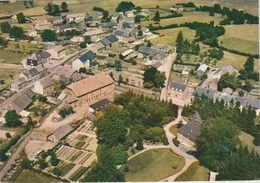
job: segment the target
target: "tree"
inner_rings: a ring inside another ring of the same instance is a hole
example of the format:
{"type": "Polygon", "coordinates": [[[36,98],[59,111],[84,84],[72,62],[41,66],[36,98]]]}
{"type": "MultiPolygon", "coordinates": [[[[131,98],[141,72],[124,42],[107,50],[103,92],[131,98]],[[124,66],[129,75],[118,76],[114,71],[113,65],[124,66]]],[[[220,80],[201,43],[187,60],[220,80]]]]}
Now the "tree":
{"type": "Polygon", "coordinates": [[[121,61],[117,60],[115,60],[115,63],[116,71],[121,71],[122,69],[122,65],[121,61]]]}
{"type": "Polygon", "coordinates": [[[0,149],[0,161],[5,161],[9,158],[8,157],[3,150],[0,149]]]}
{"type": "Polygon", "coordinates": [[[254,60],[252,56],[250,55],[246,61],[244,65],[244,68],[247,73],[253,73],[254,71],[254,60]]]}
{"type": "Polygon", "coordinates": [[[33,165],[32,164],[32,160],[31,162],[28,158],[24,158],[21,163],[21,167],[24,169],[32,169],[33,165]]]}
{"type": "Polygon", "coordinates": [[[41,34],[41,39],[42,37],[43,42],[48,42],[55,41],[57,39],[56,34],[55,32],[49,29],[45,29],[41,34]]]}
{"type": "Polygon", "coordinates": [[[128,157],[124,147],[122,144],[118,144],[117,146],[113,146],[110,150],[109,148],[109,153],[110,153],[113,159],[113,162],[117,165],[123,164],[127,162],[127,159],[128,157]]]}
{"type": "Polygon", "coordinates": [[[206,121],[205,122],[201,129],[201,135],[197,139],[197,155],[199,159],[203,165],[209,168],[213,171],[218,171],[229,158],[232,151],[235,151],[236,147],[239,143],[238,134],[239,136],[239,129],[229,120],[224,117],[218,117],[216,118],[212,118],[206,121]]]}
{"type": "Polygon", "coordinates": [[[22,27],[14,26],[10,29],[9,36],[12,38],[22,39],[24,35],[24,32],[22,27]]]}
{"type": "Polygon", "coordinates": [[[222,75],[218,83],[218,91],[222,91],[224,88],[229,87],[233,89],[234,90],[236,90],[238,86],[238,82],[237,78],[231,75],[228,74],[230,73],[225,73],[227,74],[222,75]]]}
{"type": "Polygon", "coordinates": [[[69,11],[68,6],[66,2],[62,2],[61,6],[62,12],[68,12],[69,11]]]}
{"type": "Polygon", "coordinates": [[[9,33],[11,28],[11,26],[9,22],[3,22],[0,24],[1,28],[1,31],[4,33],[9,33]]]}
{"type": "Polygon", "coordinates": [[[209,16],[214,16],[215,13],[213,9],[211,9],[209,13],[209,16]]]}
{"type": "Polygon", "coordinates": [[[253,86],[250,81],[245,81],[245,86],[244,84],[243,89],[247,91],[248,92],[250,92],[253,88],[253,86]]]}
{"type": "Polygon", "coordinates": [[[55,153],[54,152],[51,154],[51,158],[50,162],[52,166],[54,166],[58,165],[58,161],[59,162],[55,153]]]}
{"type": "Polygon", "coordinates": [[[136,24],[137,23],[140,23],[141,21],[141,16],[140,15],[136,15],[134,20],[136,24]]]}
{"type": "Polygon", "coordinates": [[[23,1],[25,8],[27,8],[27,1],[23,1]]]}
{"type": "Polygon", "coordinates": [[[160,16],[159,11],[156,11],[154,18],[153,16],[153,21],[155,21],[155,23],[161,22],[160,21],[160,16]]]}
{"type": "Polygon", "coordinates": [[[80,48],[86,48],[87,46],[85,41],[84,41],[80,43],[80,48]]]}
{"type": "Polygon", "coordinates": [[[176,49],[177,53],[182,54],[183,52],[183,42],[184,40],[182,31],[180,31],[177,36],[176,43],[176,49]]]}
{"type": "Polygon", "coordinates": [[[9,111],[5,114],[5,118],[6,124],[8,127],[16,127],[21,125],[22,123],[20,120],[20,118],[18,114],[17,114],[15,110],[11,110],[9,111]]]}
{"type": "Polygon", "coordinates": [[[109,74],[110,77],[114,80],[115,80],[113,76],[113,72],[111,71],[109,74]]]}
{"type": "Polygon", "coordinates": [[[116,12],[124,12],[133,10],[135,7],[135,6],[131,1],[129,2],[123,1],[119,3],[116,9],[116,12]]]}
{"type": "Polygon", "coordinates": [[[139,138],[137,142],[136,150],[140,150],[138,151],[143,150],[144,146],[143,148],[143,139],[141,138],[139,138]]]}
{"type": "Polygon", "coordinates": [[[123,78],[121,74],[119,76],[118,83],[119,87],[122,82],[123,84],[123,78]]]}
{"type": "Polygon", "coordinates": [[[11,135],[8,131],[6,134],[6,138],[11,138],[11,135]]]}
{"type": "Polygon", "coordinates": [[[33,8],[34,4],[33,5],[34,2],[33,1],[29,1],[29,3],[33,8]]]}
{"type": "Polygon", "coordinates": [[[157,69],[153,67],[150,67],[146,69],[144,73],[144,80],[143,78],[144,83],[144,87],[150,86],[151,85],[157,88],[163,87],[164,82],[166,78],[164,72],[157,71],[157,69]]]}
{"type": "Polygon", "coordinates": [[[17,19],[20,24],[27,22],[26,21],[26,19],[23,13],[21,12],[17,14],[17,19]]]}
{"type": "Polygon", "coordinates": [[[83,73],[86,74],[86,68],[85,67],[81,67],[79,70],[79,73],[83,73]]]}
{"type": "Polygon", "coordinates": [[[98,117],[97,122],[96,120],[95,125],[97,128],[97,137],[99,141],[100,144],[104,144],[108,147],[116,146],[120,143],[124,143],[127,132],[125,124],[129,123],[130,119],[129,115],[121,108],[118,106],[114,105],[110,105],[103,110],[98,117]]]}
{"type": "Polygon", "coordinates": [[[90,44],[92,41],[91,42],[91,37],[89,36],[85,36],[84,39],[86,43],[90,44]]]}
{"type": "Polygon", "coordinates": [[[58,5],[52,3],[48,3],[44,8],[47,12],[49,15],[56,16],[60,15],[60,10],[58,5]]]}

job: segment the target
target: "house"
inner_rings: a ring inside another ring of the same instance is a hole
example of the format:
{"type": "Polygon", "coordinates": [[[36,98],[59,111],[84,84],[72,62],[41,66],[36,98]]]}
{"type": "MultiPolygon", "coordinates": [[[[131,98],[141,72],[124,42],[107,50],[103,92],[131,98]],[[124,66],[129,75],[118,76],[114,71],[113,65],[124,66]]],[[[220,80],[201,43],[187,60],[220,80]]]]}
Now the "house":
{"type": "Polygon", "coordinates": [[[157,69],[157,70],[162,72],[163,68],[163,66],[161,62],[157,62],[155,63],[151,66],[157,69]]]}
{"type": "Polygon", "coordinates": [[[182,145],[188,150],[196,151],[196,141],[197,137],[201,134],[201,128],[203,124],[203,122],[198,112],[196,111],[194,115],[192,117],[190,121],[185,125],[178,129],[177,139],[180,143],[182,145]]]}
{"type": "Polygon", "coordinates": [[[45,52],[38,52],[32,53],[32,54],[28,56],[27,61],[27,65],[32,66],[36,66],[41,64],[45,64],[47,62],[51,60],[51,54],[47,52],[43,51],[45,52]]]}
{"type": "Polygon", "coordinates": [[[186,68],[188,67],[186,65],[185,67],[182,71],[181,75],[186,78],[190,77],[189,76],[189,72],[186,68]]]}
{"type": "Polygon", "coordinates": [[[150,60],[154,63],[158,62],[165,63],[167,62],[167,56],[164,52],[160,51],[156,51],[150,55],[149,55],[148,59],[149,57],[149,61],[150,60]]]}
{"type": "Polygon", "coordinates": [[[248,98],[247,100],[246,107],[250,107],[249,106],[255,109],[257,117],[260,113],[260,100],[258,99],[252,98],[248,98]]]}
{"type": "Polygon", "coordinates": [[[48,95],[52,94],[52,93],[54,90],[54,84],[52,80],[47,77],[48,78],[45,78],[35,82],[34,85],[34,92],[39,93],[37,94],[46,95],[44,96],[48,95]]]}
{"type": "Polygon", "coordinates": [[[149,64],[154,64],[158,62],[161,62],[162,64],[167,62],[167,58],[168,58],[166,54],[163,52],[157,49],[149,47],[141,46],[139,46],[138,50],[139,56],[139,58],[141,58],[145,57],[149,60],[147,60],[149,64]]]}
{"type": "Polygon", "coordinates": [[[56,33],[60,33],[70,31],[76,28],[74,27],[70,24],[64,24],[66,25],[62,25],[54,27],[54,29],[56,33]]]}
{"type": "Polygon", "coordinates": [[[84,13],[77,13],[75,14],[70,14],[66,16],[66,19],[69,23],[73,21],[77,23],[83,21],[84,21],[86,14],[84,13]]]}
{"type": "Polygon", "coordinates": [[[71,125],[70,124],[66,124],[61,126],[55,130],[47,137],[48,141],[50,141],[54,143],[57,143],[70,133],[74,130],[73,129],[71,125]]]}
{"type": "Polygon", "coordinates": [[[95,43],[91,48],[90,46],[90,50],[94,52],[96,55],[98,52],[102,52],[102,50],[105,50],[105,45],[101,43],[103,42],[98,41],[100,42],[95,43]]]}
{"type": "Polygon", "coordinates": [[[220,93],[216,90],[212,90],[212,89],[205,88],[198,86],[194,89],[194,90],[192,94],[192,95],[201,97],[204,96],[208,98],[213,99],[215,95],[217,95],[220,93]]]}
{"type": "Polygon", "coordinates": [[[47,22],[49,22],[53,25],[58,25],[63,24],[61,23],[65,20],[61,17],[63,16],[53,16],[55,17],[47,18],[47,22]]]}
{"type": "Polygon", "coordinates": [[[25,78],[21,78],[19,79],[18,79],[11,83],[10,90],[12,91],[16,91],[17,92],[26,86],[27,86],[27,82],[25,78]]]}
{"type": "Polygon", "coordinates": [[[118,24],[117,22],[103,22],[102,24],[101,22],[101,27],[104,29],[109,29],[116,28],[118,24]]]}
{"type": "Polygon", "coordinates": [[[197,74],[198,76],[202,76],[204,73],[205,75],[205,73],[207,70],[208,66],[205,64],[201,64],[197,70],[197,74]]]}
{"type": "Polygon", "coordinates": [[[108,75],[104,73],[100,73],[95,75],[73,83],[67,86],[66,87],[63,92],[67,95],[67,98],[65,99],[65,103],[72,105],[73,107],[80,106],[86,104],[90,104],[90,105],[96,101],[94,100],[100,100],[104,98],[108,95],[114,92],[114,82],[112,78],[108,75]]]}
{"type": "Polygon", "coordinates": [[[65,81],[65,82],[70,80],[75,81],[80,80],[81,77],[80,76],[77,71],[71,68],[68,68],[63,66],[59,66],[54,70],[53,75],[53,79],[59,81],[65,81]]]}
{"type": "Polygon", "coordinates": [[[49,73],[48,69],[41,64],[42,65],[39,65],[35,67],[34,68],[38,71],[39,79],[44,77],[48,75],[49,73]]]}
{"type": "Polygon", "coordinates": [[[125,51],[119,55],[119,58],[122,60],[124,60],[126,56],[127,56],[133,52],[135,50],[131,49],[129,49],[125,51]]]}
{"type": "Polygon", "coordinates": [[[28,90],[24,92],[16,97],[10,104],[10,105],[7,106],[6,110],[15,110],[17,114],[21,114],[22,113],[20,112],[25,113],[21,111],[27,110],[26,109],[32,102],[33,104],[33,98],[35,97],[35,93],[34,93],[30,90],[28,90]]]}
{"type": "Polygon", "coordinates": [[[106,98],[104,99],[99,101],[89,106],[90,109],[92,109],[92,111],[100,112],[102,110],[106,107],[114,103],[114,102],[111,101],[106,98]]]}
{"type": "Polygon", "coordinates": [[[38,34],[37,33],[35,28],[32,28],[28,30],[28,33],[29,37],[34,37],[38,34]]]}
{"type": "Polygon", "coordinates": [[[51,29],[52,27],[51,23],[49,21],[48,23],[46,19],[45,21],[36,21],[32,23],[34,24],[32,24],[37,31],[42,31],[46,29],[51,29]]]}
{"type": "Polygon", "coordinates": [[[104,49],[114,46],[118,40],[118,38],[113,34],[109,34],[111,35],[107,36],[101,40],[99,42],[103,44],[104,45],[104,49]]]}
{"type": "Polygon", "coordinates": [[[19,74],[19,78],[22,79],[20,78],[25,78],[25,79],[28,83],[32,83],[38,80],[39,80],[40,75],[39,74],[39,73],[36,68],[31,68],[33,69],[30,69],[19,74]]]}
{"type": "Polygon", "coordinates": [[[84,37],[79,36],[75,36],[71,38],[70,41],[77,42],[75,43],[80,43],[84,41],[84,37]]]}
{"type": "Polygon", "coordinates": [[[182,100],[189,96],[189,90],[186,84],[176,82],[172,82],[169,87],[168,92],[168,98],[171,98],[169,99],[174,98],[180,99],[182,100]]]}
{"type": "Polygon", "coordinates": [[[131,18],[135,17],[134,12],[132,11],[126,11],[125,14],[126,17],[131,18]]]}
{"type": "Polygon", "coordinates": [[[171,7],[170,10],[175,12],[179,13],[183,11],[184,11],[184,9],[183,5],[175,5],[171,7]]]}
{"type": "Polygon", "coordinates": [[[95,41],[102,39],[104,36],[104,30],[100,28],[99,29],[91,30],[88,31],[83,34],[85,36],[89,36],[91,37],[91,41],[93,42],[97,42],[95,41]]]}
{"type": "Polygon", "coordinates": [[[81,56],[79,58],[72,62],[72,68],[76,70],[78,70],[82,67],[84,67],[88,68],[90,65],[90,61],[94,60],[96,56],[94,52],[90,50],[89,50],[81,56]]]}
{"type": "Polygon", "coordinates": [[[64,57],[65,55],[66,57],[66,52],[64,47],[60,45],[56,46],[55,46],[48,50],[46,51],[51,54],[51,58],[54,59],[60,59],[64,57]]]}
{"type": "Polygon", "coordinates": [[[149,9],[141,9],[140,15],[141,15],[148,18],[150,17],[150,13],[149,9]]]}
{"type": "Polygon", "coordinates": [[[237,75],[238,71],[234,69],[231,65],[226,65],[216,71],[213,76],[213,80],[214,80],[218,81],[222,75],[223,75],[227,73],[231,74],[230,75],[234,73],[237,75]]]}

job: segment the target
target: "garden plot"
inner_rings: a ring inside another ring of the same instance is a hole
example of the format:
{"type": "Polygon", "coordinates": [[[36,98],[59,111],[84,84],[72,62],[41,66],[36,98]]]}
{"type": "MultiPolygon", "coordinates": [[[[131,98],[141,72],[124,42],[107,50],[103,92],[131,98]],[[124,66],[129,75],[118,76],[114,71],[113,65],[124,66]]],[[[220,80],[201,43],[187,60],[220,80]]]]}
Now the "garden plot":
{"type": "Polygon", "coordinates": [[[86,132],[90,130],[93,124],[91,121],[85,121],[87,122],[83,123],[84,124],[80,126],[77,131],[80,132],[86,133],[86,132]]]}

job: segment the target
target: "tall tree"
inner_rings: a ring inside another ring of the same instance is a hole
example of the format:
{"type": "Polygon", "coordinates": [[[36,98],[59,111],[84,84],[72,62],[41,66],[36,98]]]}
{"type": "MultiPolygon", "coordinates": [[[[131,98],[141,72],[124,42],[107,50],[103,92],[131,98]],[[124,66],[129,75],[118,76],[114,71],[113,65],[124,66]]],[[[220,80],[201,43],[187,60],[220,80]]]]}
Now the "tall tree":
{"type": "Polygon", "coordinates": [[[61,6],[62,12],[68,12],[69,11],[68,6],[66,2],[62,2],[61,6]]]}
{"type": "Polygon", "coordinates": [[[27,22],[26,21],[26,19],[23,13],[21,12],[17,14],[17,19],[20,24],[27,22]]]}
{"type": "Polygon", "coordinates": [[[182,31],[180,31],[177,36],[176,43],[176,49],[177,53],[182,54],[183,52],[183,42],[184,40],[182,31]]]}
{"type": "Polygon", "coordinates": [[[8,127],[16,127],[22,124],[21,120],[20,122],[20,118],[19,116],[16,112],[15,110],[11,110],[9,111],[5,114],[5,118],[6,124],[8,127]]]}
{"type": "Polygon", "coordinates": [[[9,22],[3,22],[0,24],[1,30],[3,33],[9,33],[11,28],[11,26],[9,22]]]}
{"type": "Polygon", "coordinates": [[[30,2],[29,0],[29,3],[33,8],[34,4],[33,3],[35,2],[31,0],[30,2]]]}
{"type": "Polygon", "coordinates": [[[155,21],[155,23],[161,22],[160,21],[160,16],[159,11],[156,11],[154,18],[153,16],[153,21],[155,21]]]}
{"type": "Polygon", "coordinates": [[[14,26],[10,29],[9,36],[12,38],[22,39],[24,35],[24,32],[22,27],[14,26]]]}
{"type": "Polygon", "coordinates": [[[229,120],[223,117],[218,117],[216,118],[212,118],[206,121],[201,130],[201,135],[197,139],[197,154],[202,164],[214,171],[218,171],[228,160],[233,151],[235,151],[237,146],[239,143],[238,135],[240,130],[229,120]]]}
{"type": "Polygon", "coordinates": [[[119,3],[116,9],[116,12],[124,12],[133,10],[135,7],[135,5],[130,1],[131,2],[123,1],[119,3]]]}
{"type": "Polygon", "coordinates": [[[247,71],[247,73],[253,73],[254,71],[254,60],[252,56],[250,55],[246,61],[244,65],[245,71],[247,71]]]}
{"type": "Polygon", "coordinates": [[[47,29],[46,29],[42,32],[41,37],[43,41],[43,42],[54,41],[56,40],[56,33],[54,31],[47,29]]]}

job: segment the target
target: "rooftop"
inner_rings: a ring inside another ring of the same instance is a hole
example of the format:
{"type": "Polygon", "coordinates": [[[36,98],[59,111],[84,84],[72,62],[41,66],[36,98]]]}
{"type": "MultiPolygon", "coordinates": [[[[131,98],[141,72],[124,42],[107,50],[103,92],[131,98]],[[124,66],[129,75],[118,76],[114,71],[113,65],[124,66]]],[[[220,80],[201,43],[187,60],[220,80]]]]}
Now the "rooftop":
{"type": "Polygon", "coordinates": [[[182,83],[174,82],[173,81],[170,85],[170,88],[175,90],[175,89],[183,91],[186,89],[187,85],[182,83]]]}
{"type": "Polygon", "coordinates": [[[113,104],[113,102],[105,98],[105,99],[102,100],[91,105],[90,106],[91,108],[98,112],[102,110],[107,106],[113,104]]]}
{"type": "Polygon", "coordinates": [[[79,60],[84,63],[85,62],[89,60],[90,61],[91,61],[97,56],[90,50],[86,52],[86,53],[79,57],[79,60]]]}
{"type": "Polygon", "coordinates": [[[56,138],[60,140],[70,133],[71,131],[72,133],[73,129],[69,124],[66,124],[59,127],[59,128],[52,132],[52,133],[56,138]]]}
{"type": "Polygon", "coordinates": [[[73,75],[72,74],[76,72],[76,70],[69,68],[67,68],[63,66],[58,66],[54,71],[53,73],[54,75],[63,76],[67,78],[69,78],[73,75]]]}
{"type": "Polygon", "coordinates": [[[39,82],[42,86],[44,88],[54,85],[53,81],[49,78],[47,76],[46,78],[39,80],[39,82]]]}

